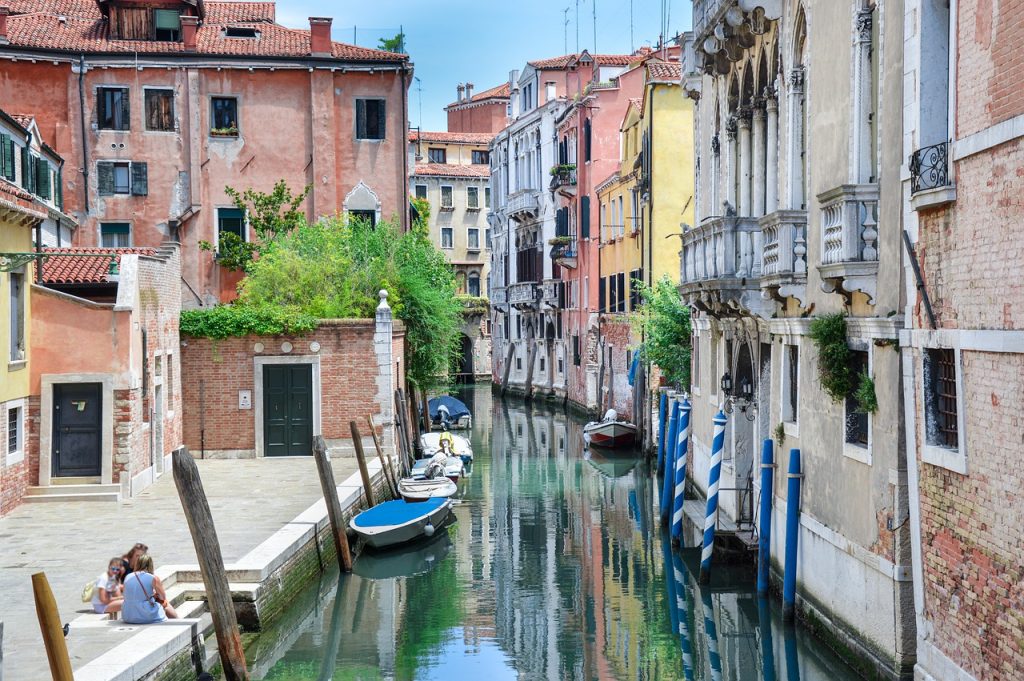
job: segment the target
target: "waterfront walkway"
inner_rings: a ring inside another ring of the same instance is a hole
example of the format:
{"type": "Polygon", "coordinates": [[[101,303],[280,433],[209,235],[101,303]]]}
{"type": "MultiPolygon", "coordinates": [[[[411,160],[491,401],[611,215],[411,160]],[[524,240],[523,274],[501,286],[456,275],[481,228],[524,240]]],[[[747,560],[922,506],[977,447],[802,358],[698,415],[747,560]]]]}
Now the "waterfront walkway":
{"type": "MultiPolygon", "coordinates": [[[[3,651],[0,674],[3,681],[36,681],[49,676],[46,656],[34,608],[31,574],[45,571],[64,622],[71,622],[92,608],[80,600],[83,585],[103,572],[108,560],[140,541],[148,545],[158,568],[163,565],[196,564],[196,555],[171,474],[167,473],[140,495],[121,503],[85,502],[26,504],[0,520],[0,618],[3,622],[3,651]]],[[[197,461],[216,525],[226,565],[235,562],[322,497],[313,457],[197,461]]],[[[72,666],[75,670],[122,642],[130,635],[113,627],[73,628],[67,640],[72,666]]],[[[357,469],[354,458],[333,459],[336,480],[340,483],[357,469]]]]}

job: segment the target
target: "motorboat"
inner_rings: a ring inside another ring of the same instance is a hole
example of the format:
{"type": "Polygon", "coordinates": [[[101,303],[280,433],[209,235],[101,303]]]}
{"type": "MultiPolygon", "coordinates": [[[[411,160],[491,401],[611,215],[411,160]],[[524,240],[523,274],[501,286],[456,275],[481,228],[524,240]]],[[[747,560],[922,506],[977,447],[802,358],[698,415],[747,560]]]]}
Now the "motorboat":
{"type": "Polygon", "coordinates": [[[375,551],[365,551],[359,554],[353,565],[353,573],[366,579],[392,579],[398,577],[407,578],[426,573],[441,563],[450,552],[453,545],[448,532],[435,532],[434,537],[417,542],[414,546],[400,547],[393,550],[375,551]]]}
{"type": "Polygon", "coordinates": [[[402,544],[425,537],[431,537],[449,518],[454,503],[452,499],[435,497],[419,503],[409,503],[403,500],[395,500],[382,503],[360,513],[350,521],[350,528],[358,535],[363,538],[370,547],[378,549],[402,544]]]}
{"type": "MultiPolygon", "coordinates": [[[[457,483],[464,473],[464,464],[462,460],[459,456],[449,456],[444,458],[444,476],[453,483],[457,483]]],[[[410,472],[410,477],[424,479],[428,477],[428,471],[432,463],[438,455],[435,453],[434,457],[419,459],[414,462],[410,472]]]]}
{"type": "Polygon", "coordinates": [[[447,498],[457,494],[458,486],[448,478],[442,475],[441,477],[429,478],[402,478],[398,484],[398,491],[401,498],[410,503],[422,502],[432,498],[447,498]]]}
{"type": "Polygon", "coordinates": [[[430,457],[440,451],[443,440],[448,440],[449,454],[459,456],[466,463],[472,462],[474,457],[472,446],[469,439],[461,435],[445,431],[425,433],[420,437],[420,445],[424,457],[430,457]]]}
{"type": "Polygon", "coordinates": [[[588,445],[611,448],[628,447],[634,445],[637,429],[635,424],[618,420],[617,412],[613,409],[609,409],[602,420],[587,423],[583,429],[584,442],[588,445]]]}
{"type": "Polygon", "coordinates": [[[453,396],[444,395],[427,400],[432,429],[470,429],[472,425],[472,417],[467,405],[453,396]]]}
{"type": "Polygon", "coordinates": [[[631,472],[637,466],[637,459],[629,454],[618,456],[614,455],[609,451],[605,450],[603,455],[600,447],[588,448],[584,454],[584,459],[597,471],[605,477],[612,479],[620,478],[631,472]]]}

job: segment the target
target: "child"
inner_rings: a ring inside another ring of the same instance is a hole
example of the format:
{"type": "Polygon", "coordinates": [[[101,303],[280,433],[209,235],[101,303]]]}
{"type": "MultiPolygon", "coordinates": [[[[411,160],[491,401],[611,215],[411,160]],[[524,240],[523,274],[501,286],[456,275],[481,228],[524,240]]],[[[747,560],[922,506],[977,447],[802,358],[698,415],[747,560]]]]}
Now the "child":
{"type": "Polygon", "coordinates": [[[97,579],[91,602],[95,612],[100,614],[117,612],[121,609],[122,599],[121,595],[122,591],[120,580],[122,569],[122,558],[114,557],[109,562],[107,571],[97,579]]]}

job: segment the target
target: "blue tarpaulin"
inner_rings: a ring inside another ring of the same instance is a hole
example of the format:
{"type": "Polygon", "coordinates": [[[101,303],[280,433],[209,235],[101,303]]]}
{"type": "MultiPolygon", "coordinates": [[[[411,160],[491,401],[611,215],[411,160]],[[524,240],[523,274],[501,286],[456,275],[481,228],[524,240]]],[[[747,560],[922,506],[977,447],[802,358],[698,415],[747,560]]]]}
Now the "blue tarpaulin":
{"type": "Polygon", "coordinates": [[[638,351],[633,354],[632,363],[629,370],[628,377],[628,382],[630,386],[634,385],[636,374],[639,366],[640,356],[640,352],[638,351]]]}
{"type": "Polygon", "coordinates": [[[429,414],[432,421],[438,421],[438,413],[439,407],[443,405],[448,410],[450,419],[454,421],[465,415],[470,415],[470,411],[462,401],[450,396],[441,396],[427,400],[428,404],[429,414]]]}

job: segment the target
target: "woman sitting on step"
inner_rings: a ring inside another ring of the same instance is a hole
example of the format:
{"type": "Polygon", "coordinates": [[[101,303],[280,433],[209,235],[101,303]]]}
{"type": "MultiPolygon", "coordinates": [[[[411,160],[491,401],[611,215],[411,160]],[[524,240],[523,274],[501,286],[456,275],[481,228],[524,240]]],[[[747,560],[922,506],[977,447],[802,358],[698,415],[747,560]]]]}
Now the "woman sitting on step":
{"type": "Polygon", "coordinates": [[[122,619],[125,623],[138,624],[149,624],[177,618],[177,613],[167,600],[166,593],[159,577],[153,574],[153,560],[147,553],[136,558],[136,569],[124,581],[123,602],[121,607],[122,619]]]}

